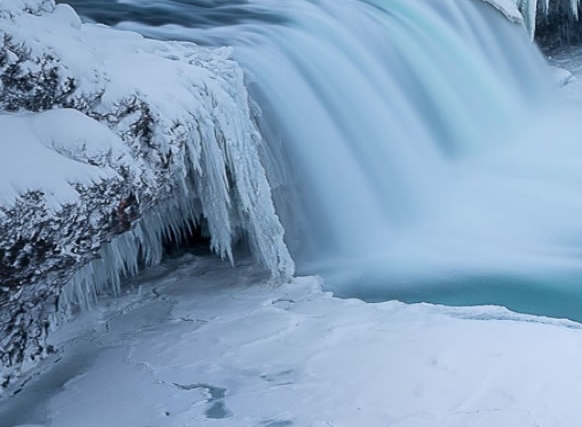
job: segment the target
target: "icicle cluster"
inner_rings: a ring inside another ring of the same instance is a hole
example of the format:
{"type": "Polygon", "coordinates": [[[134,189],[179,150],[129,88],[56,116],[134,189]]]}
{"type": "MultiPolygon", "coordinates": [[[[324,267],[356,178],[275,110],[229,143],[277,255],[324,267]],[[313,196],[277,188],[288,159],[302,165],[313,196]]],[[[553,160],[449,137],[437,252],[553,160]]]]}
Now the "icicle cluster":
{"type": "Polygon", "coordinates": [[[89,308],[95,303],[99,294],[106,292],[120,293],[121,289],[121,278],[136,275],[142,266],[153,266],[159,264],[163,255],[162,243],[165,238],[184,238],[187,233],[194,231],[190,229],[200,217],[200,207],[191,199],[181,200],[175,199],[147,212],[131,230],[116,237],[101,249],[99,258],[81,268],[69,281],[61,293],[59,303],[59,311],[66,314],[71,313],[76,307],[89,308]]]}
{"type": "MultiPolygon", "coordinates": [[[[540,13],[547,17],[553,8],[564,13],[569,13],[570,17],[575,20],[579,20],[579,12],[580,0],[511,0],[516,4],[523,17],[524,23],[532,39],[534,38],[536,31],[536,23],[540,17],[540,13]]],[[[507,9],[506,2],[505,0],[485,0],[503,9],[507,9]]]]}
{"type": "MultiPolygon", "coordinates": [[[[9,190],[0,194],[0,354],[0,371],[8,368],[7,379],[26,361],[46,353],[43,342],[52,310],[47,307],[57,301],[61,309],[70,310],[75,306],[87,306],[105,289],[119,290],[121,277],[135,274],[140,266],[157,264],[162,256],[162,242],[167,234],[179,237],[193,224],[205,221],[213,250],[232,261],[232,246],[238,236],[247,238],[255,255],[278,281],[289,279],[295,268],[284,241],[284,231],[275,212],[265,171],[259,156],[262,140],[253,122],[242,69],[230,58],[230,49],[204,49],[190,43],[168,43],[144,39],[141,35],[83,23],[69,5],[55,5],[53,0],[0,0],[0,111],[46,125],[27,141],[81,166],[42,168],[47,177],[63,174],[56,187],[38,175],[38,185],[18,181],[18,168],[0,169],[0,180],[9,190]],[[81,132],[88,123],[118,150],[104,150],[91,131],[81,132]],[[96,168],[105,171],[94,179],[84,174],[96,168]]],[[[4,163],[11,163],[9,144],[18,144],[20,134],[0,138],[4,163]]]]}

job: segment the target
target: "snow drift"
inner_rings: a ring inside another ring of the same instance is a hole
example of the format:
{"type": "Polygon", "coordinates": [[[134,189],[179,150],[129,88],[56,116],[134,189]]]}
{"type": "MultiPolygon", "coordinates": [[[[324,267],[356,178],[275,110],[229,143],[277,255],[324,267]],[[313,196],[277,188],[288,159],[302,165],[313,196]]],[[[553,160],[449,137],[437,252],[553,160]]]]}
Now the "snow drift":
{"type": "Polygon", "coordinates": [[[69,5],[55,5],[53,0],[0,0],[0,120],[2,156],[0,160],[0,355],[0,370],[6,383],[22,366],[49,351],[43,341],[55,313],[79,304],[87,304],[99,289],[118,286],[120,276],[136,273],[138,266],[159,263],[164,236],[179,238],[193,225],[202,223],[207,230],[213,251],[232,260],[232,244],[241,237],[247,239],[255,257],[267,267],[275,280],[287,280],[295,269],[283,239],[283,229],[274,210],[267,179],[259,154],[262,141],[253,121],[242,70],[230,57],[229,48],[204,49],[190,43],[165,43],[146,39],[135,33],[118,31],[99,25],[84,24],[69,5]]]}

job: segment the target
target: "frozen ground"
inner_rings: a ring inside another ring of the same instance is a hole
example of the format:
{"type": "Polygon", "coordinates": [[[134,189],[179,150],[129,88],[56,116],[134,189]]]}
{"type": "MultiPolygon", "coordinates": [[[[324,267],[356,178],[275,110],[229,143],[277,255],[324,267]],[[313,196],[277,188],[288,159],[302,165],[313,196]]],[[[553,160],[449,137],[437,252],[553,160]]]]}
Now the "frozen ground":
{"type": "Polygon", "coordinates": [[[149,427],[234,426],[238,427],[345,426],[477,427],[504,426],[573,426],[582,423],[579,403],[582,397],[582,328],[577,323],[518,315],[497,307],[452,308],[429,305],[407,305],[396,302],[368,304],[355,300],[340,300],[320,291],[319,278],[299,278],[287,286],[274,288],[258,284],[263,279],[254,267],[242,264],[234,270],[214,258],[189,255],[152,270],[132,282],[122,299],[102,301],[98,309],[71,322],[52,337],[59,353],[46,361],[22,391],[0,402],[0,426],[87,427],[149,427]]]}

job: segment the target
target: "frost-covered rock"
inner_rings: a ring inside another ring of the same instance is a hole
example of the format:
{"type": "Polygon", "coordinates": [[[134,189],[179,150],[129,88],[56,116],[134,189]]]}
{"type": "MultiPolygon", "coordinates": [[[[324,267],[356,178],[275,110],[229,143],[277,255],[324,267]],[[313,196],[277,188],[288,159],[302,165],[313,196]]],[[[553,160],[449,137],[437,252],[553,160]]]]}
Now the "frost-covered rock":
{"type": "Polygon", "coordinates": [[[55,5],[53,0],[0,0],[0,252],[0,375],[6,382],[22,365],[49,351],[43,343],[53,312],[91,300],[93,294],[107,285],[116,288],[122,275],[135,273],[139,265],[151,265],[160,261],[163,236],[179,236],[193,224],[205,223],[213,251],[232,260],[232,244],[243,235],[256,255],[278,281],[292,276],[294,267],[283,239],[283,231],[274,209],[265,172],[258,153],[262,140],[254,125],[241,68],[231,59],[229,48],[209,50],[187,43],[169,43],[144,39],[141,35],[83,23],[69,5],[55,5]],[[61,297],[61,288],[67,283],[65,297],[61,297]]]}

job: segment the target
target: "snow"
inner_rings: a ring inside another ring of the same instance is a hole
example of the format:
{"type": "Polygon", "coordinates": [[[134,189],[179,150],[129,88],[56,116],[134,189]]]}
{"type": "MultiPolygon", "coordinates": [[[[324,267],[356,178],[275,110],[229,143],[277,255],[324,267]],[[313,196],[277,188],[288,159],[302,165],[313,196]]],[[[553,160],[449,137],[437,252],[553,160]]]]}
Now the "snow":
{"type": "Polygon", "coordinates": [[[264,143],[256,127],[241,67],[231,59],[231,48],[205,49],[191,43],[151,41],[136,33],[115,30],[102,25],[84,24],[69,5],[55,5],[54,0],[0,0],[0,152],[0,281],[5,289],[0,294],[0,388],[19,374],[21,367],[36,361],[48,352],[44,342],[48,323],[55,310],[69,311],[92,304],[98,292],[119,292],[120,276],[137,274],[138,266],[152,266],[160,262],[164,237],[184,237],[195,223],[207,232],[213,251],[234,263],[233,246],[242,239],[247,240],[256,260],[270,271],[273,282],[285,282],[294,274],[294,265],[284,241],[284,232],[274,207],[260,151],[264,143]],[[62,286],[67,288],[60,299],[62,286]]]}
{"type": "Polygon", "coordinates": [[[261,272],[245,263],[235,269],[212,258],[189,255],[148,272],[133,282],[129,292],[118,300],[103,300],[94,312],[87,313],[52,336],[60,354],[46,361],[23,391],[0,402],[0,418],[7,427],[27,425],[69,427],[129,427],[136,426],[183,427],[197,425],[244,426],[402,426],[421,427],[509,425],[513,427],[570,426],[582,423],[579,361],[582,356],[582,328],[578,323],[515,314],[499,307],[452,308],[422,304],[407,305],[396,302],[369,304],[356,300],[341,300],[321,291],[321,280],[315,277],[296,278],[293,283],[275,289],[261,285],[261,272]]]}
{"type": "Polygon", "coordinates": [[[4,19],[11,18],[21,15],[26,11],[34,14],[38,14],[44,12],[49,12],[53,10],[54,4],[54,0],[0,0],[0,18],[4,19]]]}
{"type": "Polygon", "coordinates": [[[97,161],[101,158],[113,155],[122,159],[128,152],[121,139],[105,126],[74,110],[59,109],[39,114],[8,114],[0,115],[3,147],[0,159],[0,204],[9,208],[20,194],[30,191],[41,191],[46,194],[47,203],[54,210],[65,204],[78,202],[79,196],[74,187],[76,183],[89,186],[118,174],[110,167],[100,167],[88,163],[89,159],[97,161]],[[68,127],[63,127],[61,123],[67,123],[68,127]]]}

